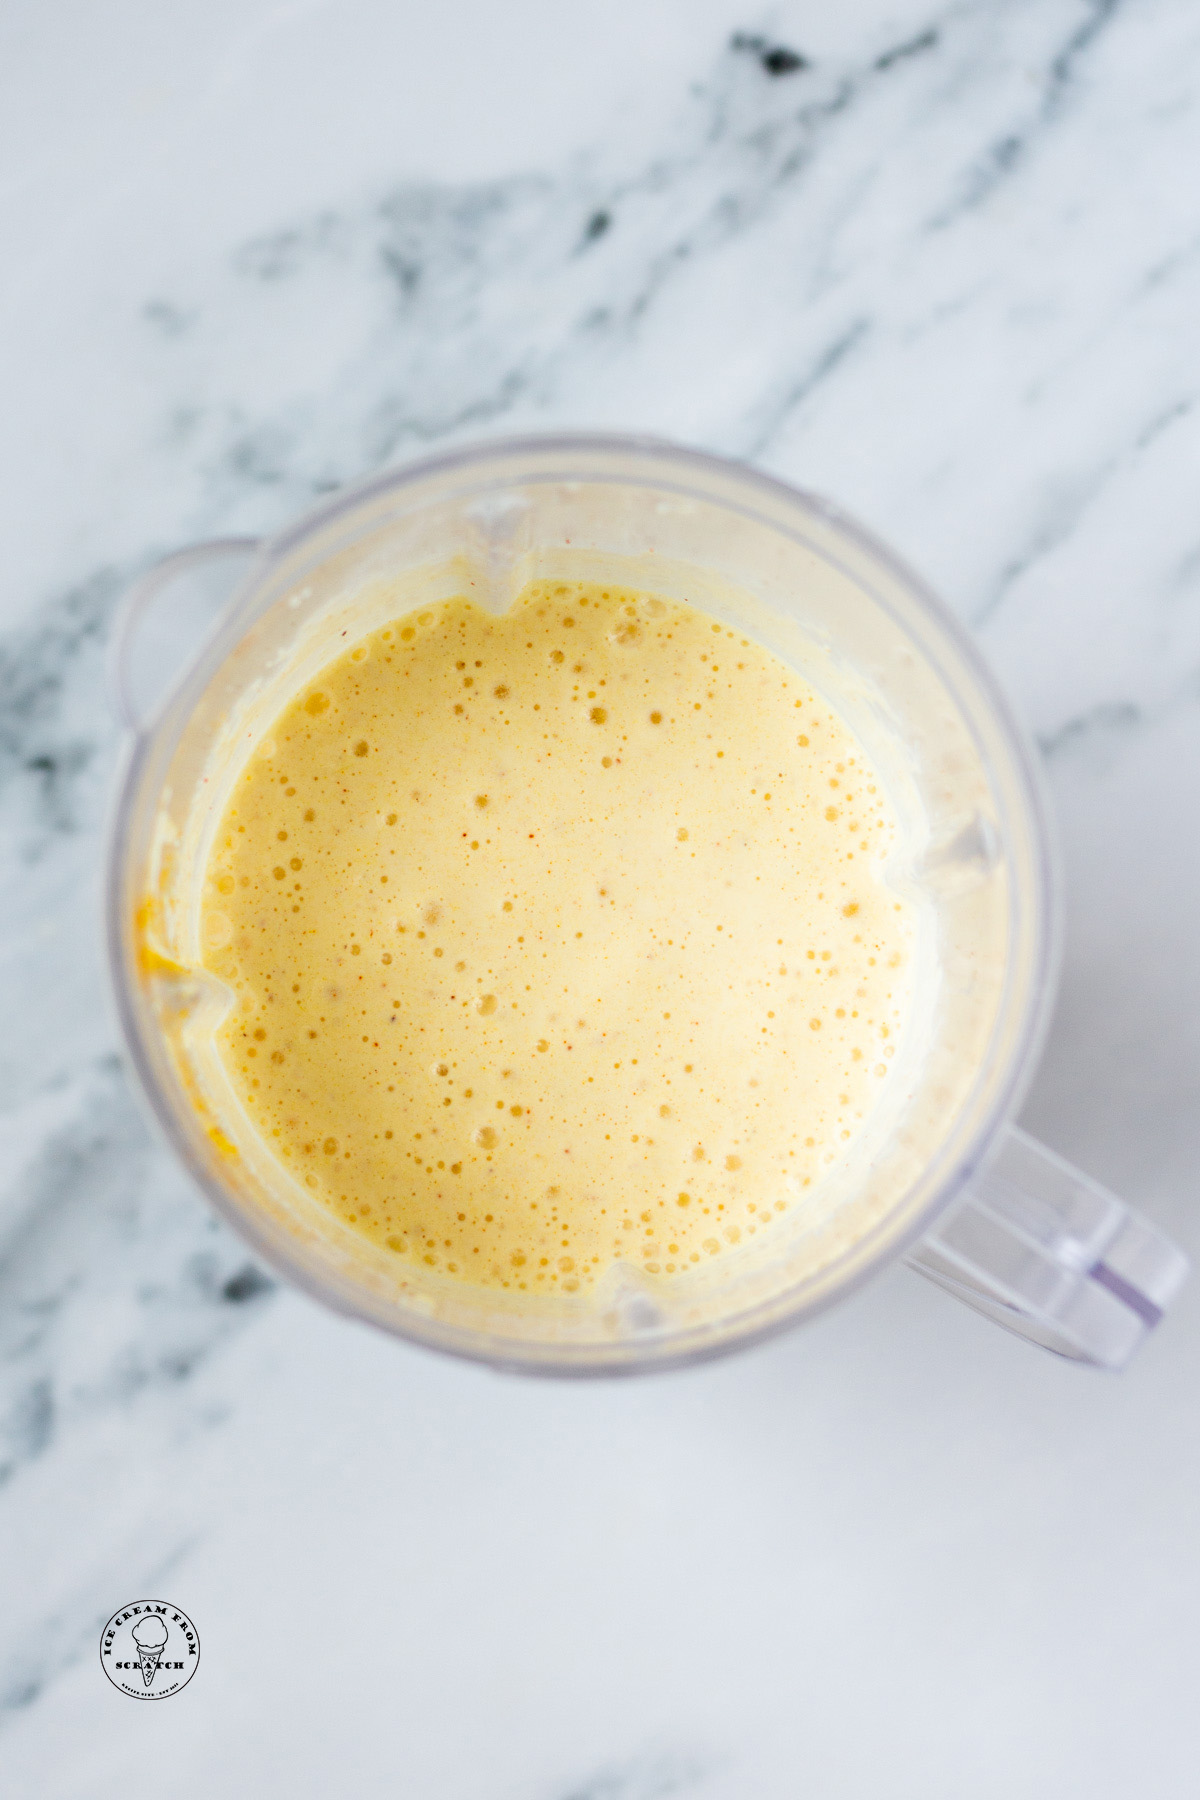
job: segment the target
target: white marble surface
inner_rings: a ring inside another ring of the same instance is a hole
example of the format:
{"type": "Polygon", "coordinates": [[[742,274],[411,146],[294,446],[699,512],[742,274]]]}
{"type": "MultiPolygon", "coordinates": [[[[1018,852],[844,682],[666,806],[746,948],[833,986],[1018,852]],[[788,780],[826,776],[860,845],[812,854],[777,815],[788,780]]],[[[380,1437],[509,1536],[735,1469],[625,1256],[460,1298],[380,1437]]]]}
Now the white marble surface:
{"type": "Polygon", "coordinates": [[[1025,1348],[899,1270],[812,1327],[720,1365],[640,1383],[567,1387],[502,1378],[385,1342],[262,1280],[148,1137],[126,1091],[99,973],[97,851],[117,740],[101,687],[103,643],[121,585],[158,552],[202,535],[275,527],[332,484],[479,433],[564,425],[644,428],[741,456],[835,496],[899,547],[972,623],[1044,750],[1062,830],[1069,900],[1065,986],[1027,1123],[1200,1251],[1200,810],[1200,18],[1190,0],[873,0],[740,11],[734,0],[389,4],[384,0],[65,0],[7,9],[0,73],[0,438],[6,527],[0,601],[0,809],[4,991],[0,1284],[0,1788],[24,1800],[113,1800],[149,1783],[182,1799],[349,1794],[435,1800],[880,1800],[1196,1795],[1200,1284],[1122,1379],[1101,1378],[1025,1348]],[[174,1701],[135,1708],[100,1676],[97,1633],[115,1606],[151,1591],[187,1607],[204,1642],[199,1676],[174,1701]],[[783,44],[808,64],[771,74],[761,52],[783,44]]]}

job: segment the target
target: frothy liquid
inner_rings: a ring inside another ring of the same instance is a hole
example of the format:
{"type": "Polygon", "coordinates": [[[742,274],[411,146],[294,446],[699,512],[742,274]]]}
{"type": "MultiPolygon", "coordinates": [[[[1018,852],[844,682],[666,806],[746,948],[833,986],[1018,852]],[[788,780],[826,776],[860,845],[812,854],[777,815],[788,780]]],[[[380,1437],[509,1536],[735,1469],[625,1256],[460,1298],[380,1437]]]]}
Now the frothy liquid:
{"type": "Polygon", "coordinates": [[[278,718],[237,782],[208,861],[202,926],[206,965],[236,996],[218,1037],[221,1061],[253,1127],[287,1170],[355,1228],[395,1254],[475,1283],[546,1293],[578,1292],[620,1258],[663,1280],[731,1250],[802,1211],[861,1132],[884,1090],[909,1003],[914,918],[882,875],[898,826],[864,750],[838,715],[773,655],[689,606],[608,586],[534,582],[500,618],[461,598],[398,620],[346,649],[278,718]]]}

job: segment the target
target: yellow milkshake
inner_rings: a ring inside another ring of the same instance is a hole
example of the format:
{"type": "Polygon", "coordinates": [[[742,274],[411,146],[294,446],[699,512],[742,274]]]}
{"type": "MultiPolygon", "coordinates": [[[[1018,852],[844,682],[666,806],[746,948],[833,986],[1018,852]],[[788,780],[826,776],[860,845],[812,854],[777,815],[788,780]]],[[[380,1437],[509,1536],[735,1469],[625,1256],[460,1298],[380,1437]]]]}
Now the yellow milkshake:
{"type": "Polygon", "coordinates": [[[220,1057],[247,1122],[284,1168],[354,1228],[396,1256],[476,1284],[555,1294],[579,1292],[620,1260],[664,1281],[797,1219],[860,1135],[884,1090],[910,1007],[915,915],[885,879],[898,823],[863,748],[838,714],[774,655],[696,609],[646,593],[587,583],[531,582],[502,617],[458,598],[409,614],[345,647],[280,715],[238,778],[208,856],[202,919],[205,966],[235,997],[217,1036],[220,1057]]]}

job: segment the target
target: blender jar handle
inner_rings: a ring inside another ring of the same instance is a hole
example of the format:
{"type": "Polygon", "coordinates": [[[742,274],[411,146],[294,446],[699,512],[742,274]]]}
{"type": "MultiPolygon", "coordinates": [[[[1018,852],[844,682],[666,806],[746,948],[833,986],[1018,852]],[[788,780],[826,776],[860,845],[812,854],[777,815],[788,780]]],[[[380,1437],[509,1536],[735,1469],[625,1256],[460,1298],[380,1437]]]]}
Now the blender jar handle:
{"type": "MultiPolygon", "coordinates": [[[[180,579],[206,565],[228,559],[252,560],[260,550],[262,540],[251,537],[230,537],[202,542],[176,551],[159,560],[136,581],[125,597],[115,619],[110,649],[108,681],[112,705],[122,725],[135,734],[143,730],[147,720],[135,697],[130,662],[155,600],[180,579]]],[[[226,597],[217,616],[205,619],[199,629],[179,633],[192,639],[182,651],[173,646],[171,674],[156,684],[164,692],[201,644],[211,636],[229,601],[226,597]]]]}
{"type": "Polygon", "coordinates": [[[910,1265],[968,1304],[1019,1335],[1072,1359],[1112,1370],[1120,1369],[1163,1315],[1187,1275],[1189,1263],[1183,1252],[1145,1218],[1016,1127],[1004,1128],[999,1152],[972,1181],[967,1199],[949,1212],[906,1257],[910,1265]]]}

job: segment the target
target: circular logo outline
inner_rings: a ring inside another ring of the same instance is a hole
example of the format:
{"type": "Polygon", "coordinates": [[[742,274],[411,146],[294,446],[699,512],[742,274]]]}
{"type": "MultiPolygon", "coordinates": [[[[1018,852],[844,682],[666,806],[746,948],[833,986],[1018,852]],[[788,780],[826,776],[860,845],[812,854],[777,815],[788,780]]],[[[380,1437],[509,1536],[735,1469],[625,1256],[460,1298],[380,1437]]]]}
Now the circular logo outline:
{"type": "Polygon", "coordinates": [[[199,1635],[191,1618],[174,1604],[153,1599],[139,1599],[116,1610],[102,1630],[100,1642],[100,1665],[113,1687],[137,1700],[161,1700],[180,1692],[192,1678],[199,1664],[200,1646],[199,1635]]]}

